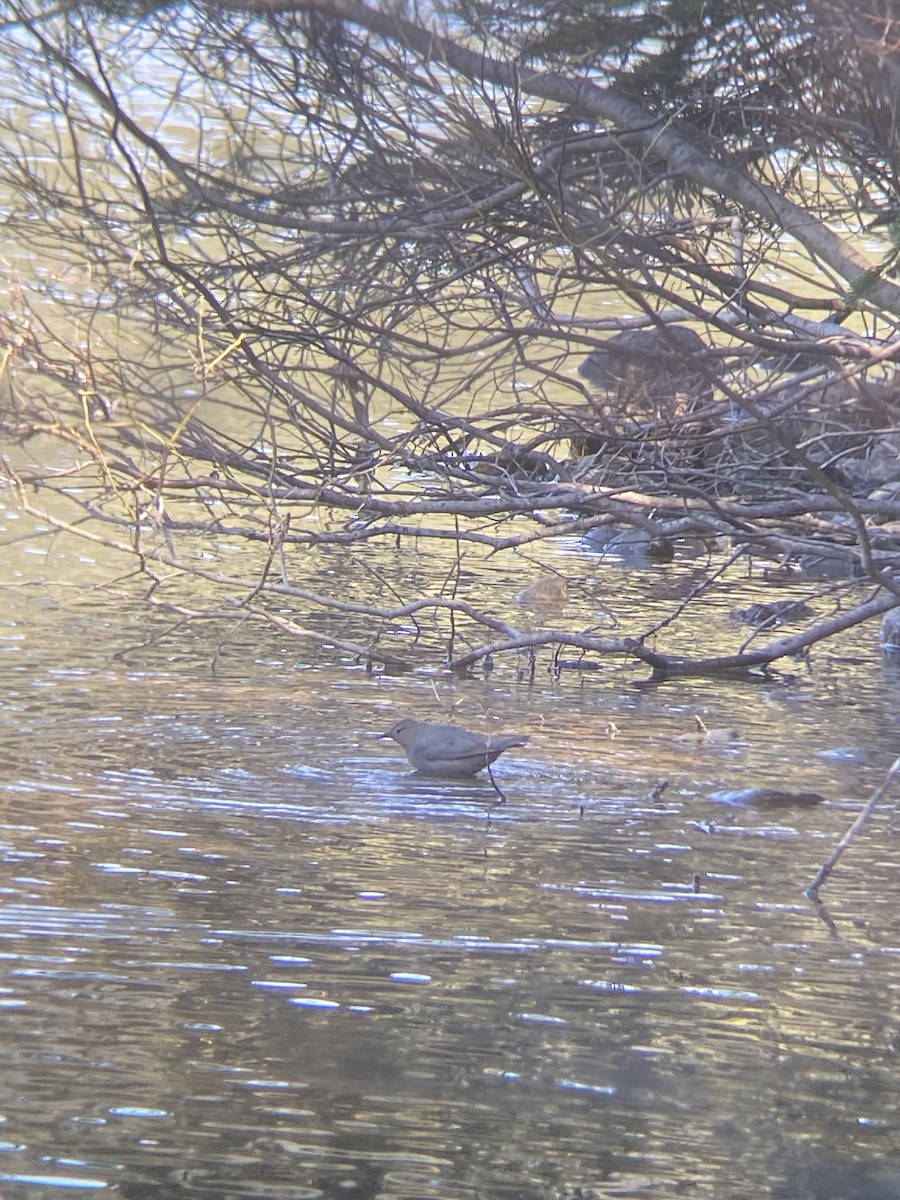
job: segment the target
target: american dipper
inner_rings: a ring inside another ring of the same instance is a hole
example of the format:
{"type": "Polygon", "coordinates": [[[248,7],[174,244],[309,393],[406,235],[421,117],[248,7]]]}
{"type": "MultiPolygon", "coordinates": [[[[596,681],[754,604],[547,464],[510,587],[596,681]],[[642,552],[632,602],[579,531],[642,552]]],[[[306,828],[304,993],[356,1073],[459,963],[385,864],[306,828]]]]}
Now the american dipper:
{"type": "Polygon", "coordinates": [[[421,722],[410,717],[399,721],[381,737],[394,739],[402,746],[411,765],[421,773],[451,777],[472,776],[494,762],[509,747],[525,745],[529,737],[522,735],[510,735],[487,738],[451,725],[421,722]]]}

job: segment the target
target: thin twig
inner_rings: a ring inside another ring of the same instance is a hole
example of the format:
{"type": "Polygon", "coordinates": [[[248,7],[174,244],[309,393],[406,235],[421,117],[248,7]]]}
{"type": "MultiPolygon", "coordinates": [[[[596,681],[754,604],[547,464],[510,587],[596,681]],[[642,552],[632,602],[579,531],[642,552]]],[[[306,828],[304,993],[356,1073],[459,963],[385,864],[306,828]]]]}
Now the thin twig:
{"type": "Polygon", "coordinates": [[[894,777],[900,770],[900,756],[894,761],[881,785],[874,792],[832,853],[822,866],[809,886],[804,892],[805,896],[814,902],[818,900],[819,889],[826,880],[846,848],[850,845],[867,820],[879,800],[883,797],[894,777]]]}

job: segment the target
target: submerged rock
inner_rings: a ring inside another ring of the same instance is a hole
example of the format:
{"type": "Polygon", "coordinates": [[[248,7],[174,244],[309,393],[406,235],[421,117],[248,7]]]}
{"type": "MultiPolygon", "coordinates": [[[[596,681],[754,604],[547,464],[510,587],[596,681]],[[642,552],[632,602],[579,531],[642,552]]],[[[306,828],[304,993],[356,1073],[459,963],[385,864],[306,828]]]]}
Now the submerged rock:
{"type": "Polygon", "coordinates": [[[714,798],[725,803],[761,807],[810,807],[824,802],[825,797],[813,791],[798,791],[762,786],[746,789],[717,793],[714,798]]]}
{"type": "Polygon", "coordinates": [[[638,528],[629,528],[623,529],[611,526],[604,526],[592,530],[584,536],[583,543],[588,549],[608,554],[633,565],[639,565],[646,562],[669,562],[675,558],[675,547],[671,538],[654,538],[648,531],[638,528]]]}
{"type": "Polygon", "coordinates": [[[693,733],[686,733],[677,736],[675,740],[679,742],[689,742],[698,745],[728,745],[743,742],[741,732],[733,728],[723,727],[708,728],[699,714],[694,714],[696,729],[693,733]]]}
{"type": "Polygon", "coordinates": [[[797,620],[807,619],[816,615],[815,610],[802,601],[782,601],[754,603],[746,609],[735,609],[730,614],[730,618],[735,621],[742,622],[759,627],[764,627],[784,624],[797,620]]]}
{"type": "Polygon", "coordinates": [[[565,578],[556,574],[549,574],[536,580],[517,595],[516,599],[518,603],[528,605],[551,606],[565,604],[568,600],[568,588],[565,578]]]}

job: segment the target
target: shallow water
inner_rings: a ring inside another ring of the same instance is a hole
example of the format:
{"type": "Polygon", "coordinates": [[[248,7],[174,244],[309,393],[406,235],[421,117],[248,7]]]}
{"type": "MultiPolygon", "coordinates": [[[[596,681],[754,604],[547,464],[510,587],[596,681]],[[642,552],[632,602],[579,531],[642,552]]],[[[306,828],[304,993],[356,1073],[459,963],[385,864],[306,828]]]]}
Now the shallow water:
{"type": "MultiPolygon", "coordinates": [[[[81,1194],[132,1197],[569,1197],[642,1194],[722,1197],[900,1197],[900,1089],[896,1070],[900,943],[895,890],[900,850],[890,794],[823,890],[824,912],[801,893],[898,752],[898,675],[870,628],[761,684],[684,681],[648,689],[642,669],[606,660],[598,671],[553,670],[552,654],[498,656],[494,671],[464,681],[441,674],[434,651],[443,633],[391,636],[416,664],[408,675],[369,674],[348,656],[300,645],[262,628],[191,625],[152,642],[173,621],[148,609],[134,586],[83,594],[83,584],[114,573],[65,542],[12,541],[19,526],[7,518],[0,597],[2,694],[0,985],[0,1189],[4,1198],[81,1194]],[[531,735],[495,767],[505,804],[485,780],[447,784],[410,774],[398,746],[375,736],[405,713],[531,735]],[[727,803],[722,793],[761,784],[823,793],[816,808],[763,810],[727,803]],[[702,744],[693,717],[740,734],[738,742],[702,744]]],[[[544,554],[576,582],[571,605],[550,613],[515,610],[523,579],[472,564],[471,595],[512,620],[585,628],[615,604],[617,620],[649,624],[691,590],[696,563],[627,569],[567,543],[544,554]]],[[[711,636],[734,637],[726,610],[743,602],[739,581],[710,601],[700,616],[711,636]]],[[[358,577],[334,555],[329,568],[351,594],[358,577]]],[[[369,565],[388,572],[392,557],[375,552],[369,565]]]]}

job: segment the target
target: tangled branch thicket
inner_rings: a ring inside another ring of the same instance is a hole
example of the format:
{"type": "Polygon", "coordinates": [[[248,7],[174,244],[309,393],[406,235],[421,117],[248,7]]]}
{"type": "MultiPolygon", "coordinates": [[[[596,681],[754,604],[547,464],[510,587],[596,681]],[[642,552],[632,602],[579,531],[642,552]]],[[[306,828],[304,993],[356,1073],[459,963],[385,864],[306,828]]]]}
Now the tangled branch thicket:
{"type": "MultiPolygon", "coordinates": [[[[888,2],[864,15],[848,4],[721,5],[698,31],[694,6],[675,0],[641,16],[611,0],[520,13],[494,5],[435,6],[427,28],[386,7],[320,0],[97,12],[84,6],[8,4],[1,171],[9,294],[0,321],[3,357],[2,427],[8,440],[69,446],[69,471],[6,463],[5,474],[27,512],[135,558],[159,595],[193,577],[287,632],[336,643],[277,614],[279,597],[392,622],[430,608],[451,609],[492,639],[453,662],[462,669],[497,649],[554,641],[642,658],[658,675],[756,667],[892,608],[900,601],[900,419],[898,254],[898,35],[888,2]],[[446,594],[347,601],[292,580],[286,549],[359,546],[377,539],[455,540],[504,551],[574,534],[614,538],[629,529],[655,549],[684,538],[788,563],[825,562],[837,590],[862,576],[872,587],[854,606],[799,635],[718,659],[684,661],[651,649],[645,635],[620,638],[521,632],[446,594]],[[259,573],[244,579],[185,552],[198,541],[258,543],[259,573]]],[[[234,607],[195,609],[173,591],[173,613],[234,618],[234,607]]],[[[400,662],[375,641],[355,648],[375,661],[400,662]]]]}

